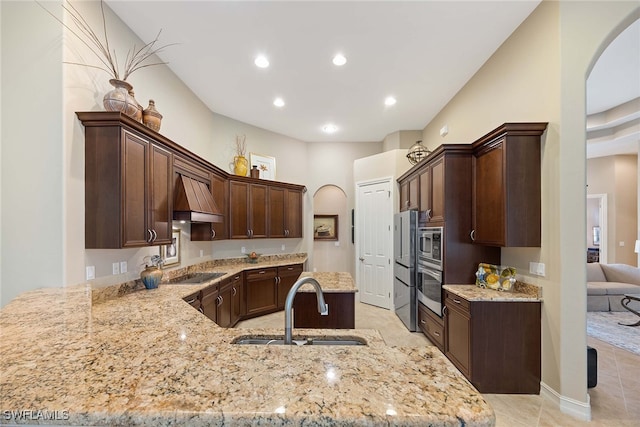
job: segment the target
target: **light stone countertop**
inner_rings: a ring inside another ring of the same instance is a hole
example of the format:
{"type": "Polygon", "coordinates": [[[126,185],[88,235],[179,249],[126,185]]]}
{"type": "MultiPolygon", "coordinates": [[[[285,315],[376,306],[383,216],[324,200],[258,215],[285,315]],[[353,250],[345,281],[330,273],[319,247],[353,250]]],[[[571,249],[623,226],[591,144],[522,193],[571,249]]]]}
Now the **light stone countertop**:
{"type": "Polygon", "coordinates": [[[514,291],[501,291],[483,288],[473,285],[444,285],[443,289],[447,290],[469,301],[520,302],[542,302],[541,292],[541,288],[534,285],[526,284],[521,284],[518,287],[518,281],[514,287],[514,291]]]}
{"type": "Polygon", "coordinates": [[[385,346],[376,330],[294,330],[294,337],[332,335],[361,337],[368,340],[369,346],[264,346],[231,344],[240,336],[281,335],[283,331],[271,329],[222,329],[181,299],[203,285],[161,285],[154,290],[134,289],[117,297],[93,299],[90,284],[62,288],[47,288],[24,293],[4,307],[0,315],[0,423],[18,423],[14,411],[58,411],[65,419],[54,422],[75,425],[175,425],[194,426],[217,425],[318,425],[491,426],[495,424],[494,412],[484,399],[435,347],[410,348],[385,346]]]}
{"type": "MultiPolygon", "coordinates": [[[[303,272],[299,278],[311,277],[317,280],[324,292],[339,293],[354,293],[358,292],[351,274],[346,272],[303,272]]],[[[299,290],[299,292],[314,292],[313,286],[309,284],[304,284],[299,290]]]]}

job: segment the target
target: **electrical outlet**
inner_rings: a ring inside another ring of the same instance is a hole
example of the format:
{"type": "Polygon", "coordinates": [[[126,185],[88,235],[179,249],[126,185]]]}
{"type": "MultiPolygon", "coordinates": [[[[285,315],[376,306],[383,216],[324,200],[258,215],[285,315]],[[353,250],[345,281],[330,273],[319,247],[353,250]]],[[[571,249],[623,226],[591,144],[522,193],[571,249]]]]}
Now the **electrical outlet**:
{"type": "Polygon", "coordinates": [[[334,245],[337,247],[341,246],[340,245],[339,241],[335,241],[337,242],[334,242],[334,245]]]}
{"type": "Polygon", "coordinates": [[[112,274],[115,275],[120,274],[120,264],[117,262],[116,262],[112,264],[112,274]]]}
{"type": "Polygon", "coordinates": [[[95,279],[95,266],[86,266],[86,280],[90,280],[95,279]]]}
{"type": "Polygon", "coordinates": [[[246,247],[242,246],[241,248],[241,252],[242,254],[246,254],[246,247]]]}
{"type": "Polygon", "coordinates": [[[532,274],[545,277],[545,264],[543,263],[531,262],[529,264],[529,273],[532,274]]]}
{"type": "Polygon", "coordinates": [[[128,270],[127,262],[125,261],[121,261],[120,264],[120,272],[122,273],[126,273],[128,270]]]}
{"type": "Polygon", "coordinates": [[[282,244],[281,249],[283,251],[285,251],[285,244],[282,244]]]}
{"type": "Polygon", "coordinates": [[[202,248],[199,252],[199,256],[202,257],[203,257],[203,252],[202,248]]]}

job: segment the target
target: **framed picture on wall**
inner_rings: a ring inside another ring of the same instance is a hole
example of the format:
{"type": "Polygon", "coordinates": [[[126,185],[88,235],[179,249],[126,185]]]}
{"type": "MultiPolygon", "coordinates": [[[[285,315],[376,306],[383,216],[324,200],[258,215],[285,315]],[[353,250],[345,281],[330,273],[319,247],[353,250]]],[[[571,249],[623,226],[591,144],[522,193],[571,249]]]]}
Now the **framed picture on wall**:
{"type": "Polygon", "coordinates": [[[163,266],[169,266],[176,265],[180,263],[180,239],[181,229],[172,229],[172,242],[167,245],[160,246],[160,255],[164,261],[163,266]]]}
{"type": "Polygon", "coordinates": [[[338,240],[338,215],[314,215],[314,240],[338,240]]]}
{"type": "Polygon", "coordinates": [[[276,176],[276,166],[274,157],[266,156],[254,153],[250,153],[250,163],[249,168],[255,165],[259,171],[259,178],[264,179],[271,180],[275,180],[276,176]]]}

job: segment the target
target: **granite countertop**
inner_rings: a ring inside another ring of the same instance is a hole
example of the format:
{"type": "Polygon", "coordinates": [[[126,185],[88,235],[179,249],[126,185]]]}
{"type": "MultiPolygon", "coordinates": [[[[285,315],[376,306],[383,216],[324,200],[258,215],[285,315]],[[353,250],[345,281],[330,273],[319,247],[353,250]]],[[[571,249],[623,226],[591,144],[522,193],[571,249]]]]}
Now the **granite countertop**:
{"type": "MultiPolygon", "coordinates": [[[[339,293],[354,293],[358,292],[351,274],[346,272],[303,272],[299,278],[307,277],[311,277],[317,280],[324,292],[339,293]]],[[[309,284],[304,284],[299,290],[299,292],[313,292],[315,291],[313,286],[309,284]]]]}
{"type": "Polygon", "coordinates": [[[513,291],[501,291],[483,288],[473,285],[444,285],[443,289],[447,290],[469,301],[485,301],[506,302],[510,301],[517,302],[542,302],[541,288],[537,286],[520,282],[516,282],[513,291]]]}
{"type": "Polygon", "coordinates": [[[0,310],[0,423],[35,422],[33,417],[57,414],[55,424],[88,425],[321,425],[490,426],[495,424],[494,412],[482,397],[435,347],[409,348],[385,346],[376,330],[294,330],[294,337],[330,335],[360,336],[369,342],[369,346],[276,346],[234,345],[233,341],[241,336],[282,335],[281,329],[222,329],[182,300],[201,285],[161,285],[155,290],[135,290],[108,298],[93,298],[90,284],[63,288],[47,288],[24,293],[0,310]]]}

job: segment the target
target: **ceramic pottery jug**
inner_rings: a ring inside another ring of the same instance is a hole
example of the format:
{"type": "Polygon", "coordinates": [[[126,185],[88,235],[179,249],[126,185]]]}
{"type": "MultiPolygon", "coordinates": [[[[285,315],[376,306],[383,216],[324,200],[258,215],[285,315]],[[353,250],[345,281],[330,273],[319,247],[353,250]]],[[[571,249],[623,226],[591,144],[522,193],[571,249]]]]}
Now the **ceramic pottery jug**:
{"type": "Polygon", "coordinates": [[[143,283],[147,289],[152,289],[157,288],[162,278],[163,274],[162,270],[156,266],[148,266],[142,271],[140,276],[143,283]]]}
{"type": "Polygon", "coordinates": [[[134,97],[129,94],[133,89],[131,85],[126,81],[115,79],[108,80],[114,87],[114,89],[106,93],[103,99],[103,105],[106,111],[119,111],[135,119],[139,115],[140,111],[137,102],[134,97]]]}
{"type": "Polygon", "coordinates": [[[237,175],[242,176],[246,176],[247,174],[248,167],[248,163],[247,159],[243,156],[235,156],[234,159],[234,173],[237,175]]]}

